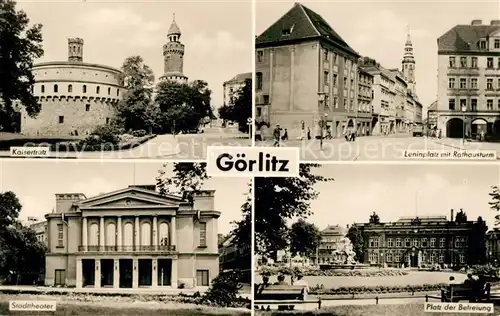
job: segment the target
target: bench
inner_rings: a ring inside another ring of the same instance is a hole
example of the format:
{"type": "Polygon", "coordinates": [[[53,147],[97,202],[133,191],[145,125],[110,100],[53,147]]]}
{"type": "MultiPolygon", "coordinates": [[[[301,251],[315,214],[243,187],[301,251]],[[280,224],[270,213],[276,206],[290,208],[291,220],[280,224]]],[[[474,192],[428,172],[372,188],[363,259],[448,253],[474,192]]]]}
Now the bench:
{"type": "Polygon", "coordinates": [[[457,302],[463,300],[467,300],[473,302],[483,300],[489,300],[491,296],[490,291],[492,286],[488,283],[483,284],[479,283],[471,283],[469,284],[451,284],[442,289],[441,290],[441,302],[457,302]]]}
{"type": "Polygon", "coordinates": [[[266,302],[268,305],[270,301],[274,304],[271,305],[278,305],[278,310],[293,310],[295,305],[301,303],[305,300],[306,292],[306,286],[300,285],[269,285],[265,287],[258,287],[255,293],[255,303],[258,304],[257,301],[266,302]],[[281,300],[285,304],[279,304],[281,300]]]}

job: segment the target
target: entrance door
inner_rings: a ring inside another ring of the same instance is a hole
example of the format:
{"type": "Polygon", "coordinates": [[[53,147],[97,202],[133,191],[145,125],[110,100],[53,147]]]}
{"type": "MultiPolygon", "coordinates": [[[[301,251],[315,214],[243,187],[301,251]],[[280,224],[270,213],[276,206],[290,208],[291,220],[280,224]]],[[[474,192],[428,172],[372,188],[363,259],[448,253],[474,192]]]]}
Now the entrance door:
{"type": "Polygon", "coordinates": [[[170,259],[158,259],[158,285],[161,286],[171,286],[171,278],[172,260],[170,259]]]}
{"type": "Polygon", "coordinates": [[[119,261],[120,277],[120,288],[132,288],[133,283],[132,276],[132,271],[133,263],[132,259],[120,259],[119,261]]]}
{"type": "Polygon", "coordinates": [[[95,284],[95,260],[93,259],[82,259],[82,268],[83,276],[82,285],[83,287],[90,286],[94,286],[95,284]]]}
{"type": "Polygon", "coordinates": [[[54,285],[56,286],[60,285],[61,286],[65,284],[65,270],[63,269],[56,269],[55,272],[55,278],[54,285]]]}
{"type": "Polygon", "coordinates": [[[415,267],[414,268],[418,267],[418,255],[416,253],[412,253],[410,256],[410,261],[411,267],[415,267]]]}

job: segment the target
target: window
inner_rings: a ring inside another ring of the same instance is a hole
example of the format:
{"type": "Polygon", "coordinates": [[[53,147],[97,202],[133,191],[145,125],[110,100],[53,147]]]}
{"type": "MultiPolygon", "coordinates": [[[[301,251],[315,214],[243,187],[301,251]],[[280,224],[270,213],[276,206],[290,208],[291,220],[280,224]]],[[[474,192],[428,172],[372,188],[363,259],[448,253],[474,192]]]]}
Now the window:
{"type": "Polygon", "coordinates": [[[343,103],[344,109],[347,109],[347,100],[345,99],[343,99],[343,103]]]}
{"type": "Polygon", "coordinates": [[[467,57],[460,57],[460,67],[462,68],[466,68],[467,66],[467,57]]]}
{"type": "Polygon", "coordinates": [[[480,48],[482,49],[486,49],[486,41],[481,41],[480,44],[480,48]]]}
{"type": "Polygon", "coordinates": [[[99,94],[100,92],[100,88],[98,85],[96,88],[96,94],[99,94]]]}
{"type": "Polygon", "coordinates": [[[262,75],[262,73],[261,72],[257,72],[256,75],[256,89],[261,90],[263,85],[262,78],[263,80],[262,75]]]}
{"type": "Polygon", "coordinates": [[[436,253],[434,252],[432,252],[430,256],[430,260],[432,264],[435,264],[436,262],[436,253]]]}
{"type": "Polygon", "coordinates": [[[90,104],[86,104],[86,112],[90,111],[90,104]]]}
{"type": "Polygon", "coordinates": [[[264,51],[260,50],[258,51],[257,52],[257,62],[262,62],[263,60],[263,52],[264,51]]]}
{"type": "Polygon", "coordinates": [[[329,73],[328,71],[324,71],[324,85],[328,85],[329,81],[329,73]]]}
{"type": "Polygon", "coordinates": [[[388,240],[388,247],[393,247],[394,245],[393,244],[393,240],[394,239],[390,238],[388,240]]]}
{"type": "Polygon", "coordinates": [[[106,124],[109,124],[110,120],[110,119],[108,116],[106,119],[106,124]]]}
{"type": "Polygon", "coordinates": [[[264,104],[269,104],[269,95],[263,95],[263,98],[264,104]]]}
{"type": "Polygon", "coordinates": [[[430,241],[430,247],[433,248],[435,247],[436,242],[436,238],[431,238],[430,241]]]}
{"type": "Polygon", "coordinates": [[[500,39],[495,39],[494,42],[494,47],[495,49],[499,49],[500,47],[500,39]]]}
{"type": "Polygon", "coordinates": [[[140,226],[140,230],[141,236],[140,234],[141,239],[140,241],[142,246],[151,246],[152,242],[152,238],[151,225],[149,222],[145,222],[140,226]]]}
{"type": "Polygon", "coordinates": [[[413,246],[415,247],[419,247],[419,243],[420,244],[418,239],[414,238],[413,241],[413,246]]]}
{"type": "Polygon", "coordinates": [[[337,79],[338,75],[337,74],[333,74],[333,86],[336,87],[337,85],[337,79]]]}
{"type": "Polygon", "coordinates": [[[71,93],[72,91],[72,85],[70,85],[72,84],[68,85],[68,92],[71,93]]]}
{"type": "Polygon", "coordinates": [[[256,114],[257,117],[261,117],[262,115],[262,108],[259,107],[255,110],[257,111],[256,114]]]}
{"type": "Polygon", "coordinates": [[[398,251],[398,253],[396,253],[394,257],[395,257],[394,260],[395,263],[399,263],[401,260],[401,255],[398,251]]]}
{"type": "Polygon", "coordinates": [[[347,89],[347,77],[344,77],[343,82],[344,89],[347,89]]]}
{"type": "Polygon", "coordinates": [[[204,222],[200,222],[199,225],[199,246],[201,247],[205,247],[207,246],[206,233],[207,224],[204,222]]]}
{"type": "Polygon", "coordinates": [[[112,88],[108,87],[108,95],[112,94],[111,93],[111,89],[112,88]]]}
{"type": "Polygon", "coordinates": [[[87,91],[87,86],[85,85],[83,85],[82,89],[82,93],[86,93],[87,91]]]}
{"type": "Polygon", "coordinates": [[[439,256],[439,263],[443,263],[444,261],[444,253],[440,253],[439,256]]]}
{"type": "Polygon", "coordinates": [[[487,68],[493,68],[493,59],[494,58],[491,57],[487,58],[487,68]]]}
{"type": "Polygon", "coordinates": [[[64,116],[59,116],[59,124],[63,124],[64,122],[64,116]]]}
{"type": "Polygon", "coordinates": [[[498,99],[498,106],[497,106],[499,110],[500,108],[500,99],[498,99]]]}
{"type": "Polygon", "coordinates": [[[477,57],[472,57],[471,60],[471,67],[474,68],[478,68],[478,61],[477,57]]]}
{"type": "Polygon", "coordinates": [[[463,254],[459,254],[459,259],[461,264],[465,263],[465,255],[463,254]]]}
{"type": "Polygon", "coordinates": [[[45,86],[43,85],[41,85],[41,93],[45,93],[45,86]]]}
{"type": "Polygon", "coordinates": [[[451,89],[455,88],[455,78],[449,78],[449,88],[451,89]]]}
{"type": "Polygon", "coordinates": [[[498,58],[498,63],[497,68],[499,68],[500,70],[500,58],[498,58]]]}
{"type": "Polygon", "coordinates": [[[54,91],[54,93],[57,93],[58,91],[58,86],[56,83],[53,87],[54,91]]]}
{"type": "Polygon", "coordinates": [[[460,78],[460,89],[466,89],[467,87],[467,79],[465,78],[460,78]]]}
{"type": "Polygon", "coordinates": [[[477,99],[471,99],[471,110],[475,111],[476,109],[477,111],[477,99]]]}
{"type": "Polygon", "coordinates": [[[489,110],[493,110],[493,99],[488,99],[487,102],[487,109],[489,110]]]}
{"type": "Polygon", "coordinates": [[[440,246],[440,248],[444,248],[445,246],[446,241],[445,238],[440,238],[439,248],[440,246]]]}
{"type": "Polygon", "coordinates": [[[58,286],[59,285],[65,285],[65,270],[63,269],[55,269],[55,276],[54,285],[58,286]]]}
{"type": "Polygon", "coordinates": [[[282,36],[289,36],[291,34],[292,30],[292,28],[286,28],[282,30],[282,36]]]}
{"type": "Polygon", "coordinates": [[[466,110],[467,106],[467,99],[460,99],[460,108],[462,111],[466,110]]]}
{"type": "Polygon", "coordinates": [[[333,62],[336,63],[337,63],[337,53],[334,52],[333,55],[333,62]]]}
{"type": "Polygon", "coordinates": [[[351,98],[350,103],[350,110],[353,110],[354,106],[353,108],[353,101],[351,98]]]}
{"type": "Polygon", "coordinates": [[[329,50],[325,49],[323,50],[324,60],[324,61],[328,61],[328,51],[329,50]]]}
{"type": "Polygon", "coordinates": [[[121,90],[117,89],[117,96],[119,96],[120,91],[121,90]]]}
{"type": "Polygon", "coordinates": [[[455,99],[449,99],[449,110],[455,110],[455,99]]]}
{"type": "Polygon", "coordinates": [[[486,89],[489,90],[493,90],[493,80],[492,78],[488,78],[487,81],[486,89]]]}
{"type": "Polygon", "coordinates": [[[391,253],[387,253],[387,257],[386,261],[388,262],[392,262],[393,260],[393,254],[391,253]]]}
{"type": "Polygon", "coordinates": [[[116,244],[116,226],[114,223],[110,223],[107,225],[106,236],[106,246],[115,246],[116,244]]]}
{"type": "Polygon", "coordinates": [[[369,241],[370,247],[379,247],[379,239],[377,238],[371,238],[369,241]]]}
{"type": "Polygon", "coordinates": [[[405,247],[411,247],[411,243],[410,238],[405,238],[405,247]]]}
{"type": "Polygon", "coordinates": [[[333,106],[334,108],[338,108],[338,97],[334,96],[333,99],[333,106]]]}
{"type": "Polygon", "coordinates": [[[195,285],[200,286],[209,286],[209,270],[197,270],[196,272],[197,284],[195,285]]]}
{"type": "Polygon", "coordinates": [[[64,247],[64,230],[63,224],[57,224],[58,238],[57,248],[58,247],[64,247]]]}
{"type": "Polygon", "coordinates": [[[455,57],[449,57],[449,68],[455,68],[456,66],[456,64],[455,57]]]}
{"type": "Polygon", "coordinates": [[[473,89],[477,89],[478,79],[476,78],[471,78],[471,88],[473,89]]]}
{"type": "Polygon", "coordinates": [[[500,90],[500,78],[498,78],[497,81],[497,90],[500,90]]]}
{"type": "Polygon", "coordinates": [[[422,247],[426,247],[428,246],[428,242],[427,238],[422,238],[422,239],[421,243],[422,247]]]}
{"type": "MultiPolygon", "coordinates": [[[[123,245],[126,246],[130,246],[134,245],[134,231],[133,224],[130,222],[126,222],[128,223],[125,223],[123,231],[123,245]]],[[[96,226],[97,228],[97,223],[96,226]]]]}
{"type": "Polygon", "coordinates": [[[325,95],[324,106],[325,104],[325,109],[328,109],[329,107],[329,96],[327,95],[325,95]]]}
{"type": "Polygon", "coordinates": [[[402,238],[397,238],[396,241],[396,247],[399,247],[397,248],[401,247],[402,244],[401,239],[402,238]]]}

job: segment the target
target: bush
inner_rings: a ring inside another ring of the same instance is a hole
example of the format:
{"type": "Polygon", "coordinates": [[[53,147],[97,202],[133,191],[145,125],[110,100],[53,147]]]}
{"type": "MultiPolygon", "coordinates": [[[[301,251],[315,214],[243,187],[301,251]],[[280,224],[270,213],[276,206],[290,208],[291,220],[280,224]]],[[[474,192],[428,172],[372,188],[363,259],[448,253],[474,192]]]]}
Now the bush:
{"type": "Polygon", "coordinates": [[[147,135],[147,132],[144,130],[135,130],[137,131],[133,131],[132,134],[133,136],[138,137],[143,137],[147,135]]]}
{"type": "Polygon", "coordinates": [[[214,305],[222,307],[234,307],[234,303],[238,301],[238,291],[242,288],[243,284],[241,282],[241,273],[238,271],[230,271],[226,272],[221,272],[216,278],[212,280],[212,285],[202,298],[202,303],[207,303],[210,305],[214,305]]]}
{"type": "Polygon", "coordinates": [[[119,137],[118,130],[114,127],[110,125],[102,125],[95,128],[93,132],[84,140],[81,142],[87,145],[97,145],[106,144],[115,145],[119,143],[119,137]]]}
{"type": "Polygon", "coordinates": [[[324,289],[324,287],[321,283],[321,285],[317,285],[311,288],[310,293],[312,294],[335,295],[363,294],[378,293],[396,293],[411,292],[409,293],[418,292],[424,292],[437,291],[448,284],[433,284],[398,286],[366,286],[344,287],[337,288],[331,289],[324,289]]]}

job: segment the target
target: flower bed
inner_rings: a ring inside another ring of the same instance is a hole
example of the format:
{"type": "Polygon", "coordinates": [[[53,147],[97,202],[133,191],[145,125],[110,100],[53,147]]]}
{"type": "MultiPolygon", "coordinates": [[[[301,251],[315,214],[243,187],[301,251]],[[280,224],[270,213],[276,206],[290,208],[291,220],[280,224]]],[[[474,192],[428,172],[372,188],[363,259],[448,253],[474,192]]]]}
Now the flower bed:
{"type": "Polygon", "coordinates": [[[127,141],[122,142],[118,144],[113,144],[109,143],[105,144],[93,144],[91,145],[84,142],[86,141],[81,141],[77,143],[73,142],[64,142],[50,145],[51,151],[58,152],[77,152],[100,151],[114,151],[132,149],[156,137],[154,134],[141,137],[128,138],[127,141]]]}
{"type": "Polygon", "coordinates": [[[406,271],[397,269],[381,269],[379,270],[314,270],[306,271],[304,275],[307,276],[342,276],[363,277],[373,277],[396,276],[401,276],[410,274],[406,271]]]}
{"type": "Polygon", "coordinates": [[[393,293],[414,292],[424,292],[437,291],[447,285],[443,283],[441,284],[432,284],[400,286],[375,286],[347,287],[343,287],[331,289],[324,289],[321,284],[314,287],[310,289],[310,294],[321,295],[338,295],[361,294],[393,293]]]}

